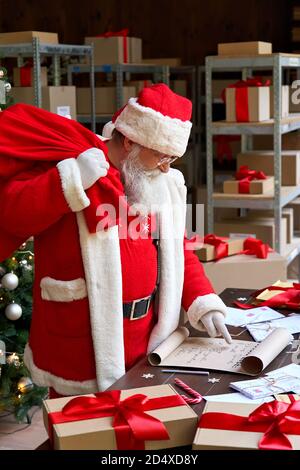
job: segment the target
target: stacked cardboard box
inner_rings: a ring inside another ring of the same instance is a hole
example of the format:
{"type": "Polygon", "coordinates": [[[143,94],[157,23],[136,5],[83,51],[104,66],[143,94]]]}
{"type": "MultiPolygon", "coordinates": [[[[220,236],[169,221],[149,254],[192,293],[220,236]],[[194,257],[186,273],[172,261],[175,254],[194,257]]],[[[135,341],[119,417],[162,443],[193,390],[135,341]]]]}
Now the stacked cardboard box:
{"type": "Polygon", "coordinates": [[[114,37],[85,37],[85,44],[94,44],[94,59],[95,65],[122,63],[135,63],[137,64],[142,62],[142,39],[131,37],[123,38],[122,36],[114,37]]]}
{"type": "Polygon", "coordinates": [[[221,43],[218,44],[218,55],[227,56],[246,56],[250,55],[271,54],[272,52],[272,43],[265,42],[259,41],[251,41],[249,42],[243,42],[221,43]]]}
{"type": "MultiPolygon", "coordinates": [[[[50,86],[48,87],[42,87],[42,107],[46,110],[67,117],[71,117],[72,119],[76,119],[76,94],[74,86],[57,86],[59,87],[50,86]]],[[[15,103],[22,103],[34,105],[34,87],[13,87],[11,93],[15,103]]]]}
{"type": "Polygon", "coordinates": [[[0,33],[0,44],[6,45],[11,44],[32,43],[33,38],[38,38],[41,43],[52,44],[58,44],[58,33],[53,33],[33,31],[23,31],[19,32],[0,33]]]}
{"type": "MultiPolygon", "coordinates": [[[[110,115],[114,114],[117,110],[116,99],[116,87],[96,87],[95,90],[95,96],[96,114],[106,114],[110,115]]],[[[76,90],[77,106],[77,110],[78,114],[91,114],[91,92],[90,88],[82,87],[78,87],[76,90]]],[[[123,101],[122,106],[132,97],[136,96],[136,88],[133,86],[128,87],[124,86],[123,89],[123,101]]]]}

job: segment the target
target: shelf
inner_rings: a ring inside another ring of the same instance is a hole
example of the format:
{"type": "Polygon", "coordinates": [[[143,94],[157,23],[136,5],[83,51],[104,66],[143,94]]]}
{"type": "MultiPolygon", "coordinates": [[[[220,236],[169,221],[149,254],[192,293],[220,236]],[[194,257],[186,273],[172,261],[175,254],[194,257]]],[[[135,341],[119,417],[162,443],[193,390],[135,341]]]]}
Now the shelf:
{"type": "MultiPolygon", "coordinates": [[[[254,135],[263,134],[273,134],[274,130],[274,118],[266,121],[247,123],[241,123],[237,122],[231,123],[227,121],[222,121],[212,122],[212,133],[221,135],[226,134],[232,135],[241,134],[254,135]]],[[[296,114],[291,114],[287,117],[282,119],[281,118],[280,129],[281,134],[287,133],[294,130],[300,129],[300,113],[294,113],[296,114]]]]}
{"type": "MultiPolygon", "coordinates": [[[[256,209],[274,209],[275,206],[274,201],[274,191],[264,194],[241,194],[235,195],[223,193],[213,193],[213,207],[229,207],[233,208],[256,209]]],[[[281,186],[281,207],[283,207],[300,195],[300,186],[281,186]]]]}
{"type": "MultiPolygon", "coordinates": [[[[105,123],[109,122],[112,118],[112,115],[96,115],[95,117],[96,123],[105,123]]],[[[84,115],[80,114],[81,115],[77,115],[77,121],[81,123],[90,123],[92,120],[91,115],[87,114],[88,115],[84,115]]]]}
{"type": "Polygon", "coordinates": [[[293,242],[289,244],[286,245],[286,248],[284,253],[283,254],[287,261],[287,264],[291,263],[300,253],[300,238],[298,235],[297,237],[293,237],[293,242]]]}
{"type": "MultiPolygon", "coordinates": [[[[53,44],[39,43],[39,51],[41,54],[50,55],[92,55],[92,47],[87,45],[77,45],[57,44],[53,44]]],[[[21,43],[23,44],[4,45],[0,45],[0,50],[1,56],[6,57],[17,57],[21,55],[28,55],[33,56],[33,43],[21,43]]]]}
{"type": "MultiPolygon", "coordinates": [[[[121,70],[125,73],[153,73],[157,72],[160,73],[168,68],[167,66],[159,65],[154,65],[132,64],[104,64],[102,65],[95,65],[94,69],[96,73],[97,72],[107,73],[116,72],[121,70]]],[[[76,73],[90,73],[90,66],[83,64],[72,64],[68,66],[69,72],[76,73]]]]}
{"type": "Polygon", "coordinates": [[[220,71],[240,70],[243,68],[248,68],[252,69],[259,68],[264,69],[273,68],[276,62],[279,58],[280,66],[287,67],[300,67],[300,54],[276,53],[273,54],[267,54],[248,56],[210,56],[206,58],[206,65],[208,65],[214,70],[221,69],[220,71]]]}

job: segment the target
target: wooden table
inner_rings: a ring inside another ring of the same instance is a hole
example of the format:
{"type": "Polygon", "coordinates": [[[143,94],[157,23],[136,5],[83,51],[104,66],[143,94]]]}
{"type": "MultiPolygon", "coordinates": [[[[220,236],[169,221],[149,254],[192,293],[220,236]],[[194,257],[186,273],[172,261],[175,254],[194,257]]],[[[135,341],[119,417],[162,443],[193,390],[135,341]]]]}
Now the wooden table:
{"type": "MultiPolygon", "coordinates": [[[[229,393],[234,391],[228,387],[231,381],[246,380],[248,376],[235,374],[227,372],[218,372],[212,371],[209,376],[193,375],[175,373],[162,373],[159,367],[150,366],[146,358],[141,360],[122,377],[109,388],[112,389],[127,389],[148,386],[158,385],[167,383],[174,384],[174,378],[177,377],[188,383],[189,385],[203,395],[211,395],[229,393]],[[220,379],[217,383],[212,383],[208,382],[208,377],[220,379]],[[144,378],[143,374],[152,374],[154,378],[144,378]]],[[[233,306],[232,302],[240,297],[248,297],[253,290],[243,289],[226,289],[220,296],[227,306],[233,306]]],[[[264,371],[262,375],[270,371],[291,363],[291,354],[288,354],[292,347],[290,344],[272,362],[264,371]]],[[[202,413],[205,403],[204,401],[197,405],[193,406],[194,411],[199,415],[202,413]]],[[[237,338],[244,340],[253,340],[249,333],[245,331],[237,338]]],[[[229,327],[229,331],[233,335],[241,332],[242,328],[229,327]]],[[[38,447],[38,450],[50,450],[49,441],[38,447]]],[[[190,328],[191,332],[191,336],[202,336],[200,332],[190,328]]],[[[178,391],[180,390],[175,386],[178,391]]]]}

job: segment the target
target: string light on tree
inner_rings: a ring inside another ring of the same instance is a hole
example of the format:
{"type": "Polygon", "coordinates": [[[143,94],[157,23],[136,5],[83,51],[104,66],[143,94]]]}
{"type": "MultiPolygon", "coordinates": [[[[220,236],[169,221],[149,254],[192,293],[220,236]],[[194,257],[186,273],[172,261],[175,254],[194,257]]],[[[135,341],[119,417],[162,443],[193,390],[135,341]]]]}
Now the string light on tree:
{"type": "Polygon", "coordinates": [[[5,309],[5,314],[8,320],[15,321],[19,319],[22,315],[22,309],[20,305],[16,303],[12,302],[11,304],[7,305],[7,307],[5,309]]]}
{"type": "Polygon", "coordinates": [[[13,273],[8,273],[3,276],[1,281],[2,285],[2,287],[10,291],[16,289],[19,283],[19,281],[18,276],[17,276],[13,273]]]}
{"type": "Polygon", "coordinates": [[[31,377],[21,377],[17,385],[18,391],[22,393],[22,394],[27,393],[32,390],[34,386],[32,380],[29,378],[31,377]]]}

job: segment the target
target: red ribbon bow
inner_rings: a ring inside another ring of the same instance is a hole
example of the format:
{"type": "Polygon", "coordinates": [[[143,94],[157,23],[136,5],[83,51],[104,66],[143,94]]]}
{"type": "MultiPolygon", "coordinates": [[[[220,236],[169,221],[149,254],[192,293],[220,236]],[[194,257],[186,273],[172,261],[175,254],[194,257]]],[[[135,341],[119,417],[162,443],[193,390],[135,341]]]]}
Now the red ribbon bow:
{"type": "Polygon", "coordinates": [[[244,165],[239,168],[235,175],[235,179],[239,181],[239,193],[248,194],[249,194],[250,190],[250,182],[254,180],[263,180],[267,179],[267,177],[263,171],[250,170],[248,166],[244,165]]]}
{"type": "MultiPolygon", "coordinates": [[[[249,122],[249,115],[248,92],[248,87],[253,87],[270,86],[270,80],[266,80],[264,84],[261,77],[253,77],[246,80],[241,80],[229,86],[228,88],[235,88],[236,90],[235,94],[236,114],[236,122],[249,122]]],[[[226,100],[225,88],[222,92],[221,96],[225,104],[226,100]]]]}
{"type": "Polygon", "coordinates": [[[145,411],[178,406],[186,405],[184,401],[180,395],[174,395],[156,398],[149,398],[145,395],[141,394],[136,394],[121,401],[121,390],[114,390],[100,393],[95,393],[93,397],[85,396],[77,397],[72,399],[64,406],[60,412],[52,412],[48,414],[49,424],[49,437],[53,443],[53,425],[68,422],[106,417],[112,416],[118,450],[126,450],[130,449],[145,450],[145,440],[164,440],[169,439],[169,435],[165,426],[160,420],[145,413],[145,411]]]}
{"type": "Polygon", "coordinates": [[[294,401],[290,404],[275,400],[271,402],[262,404],[257,408],[247,417],[226,413],[210,412],[203,414],[199,422],[199,428],[228,430],[250,432],[259,432],[264,433],[258,444],[258,449],[271,450],[291,450],[292,446],[286,434],[291,434],[300,435],[300,401],[294,401]]]}
{"type": "MultiPolygon", "coordinates": [[[[189,240],[188,242],[195,246],[193,249],[198,249],[203,244],[207,244],[211,245],[215,247],[215,259],[218,260],[228,256],[228,238],[216,236],[215,234],[208,234],[203,238],[197,235],[189,240]]],[[[244,248],[242,251],[235,253],[238,254],[253,255],[261,259],[266,259],[269,252],[273,250],[266,244],[261,241],[261,240],[249,237],[244,240],[243,247],[244,248]]]]}
{"type": "Polygon", "coordinates": [[[233,158],[233,154],[231,146],[232,143],[235,142],[239,141],[240,143],[241,138],[240,136],[230,135],[217,135],[213,137],[213,140],[216,144],[216,153],[217,159],[219,163],[223,163],[223,157],[227,157],[228,161],[231,161],[233,158]]]}
{"type": "Polygon", "coordinates": [[[102,37],[106,38],[115,37],[123,37],[123,59],[124,63],[128,63],[128,45],[127,38],[129,33],[129,29],[128,28],[115,32],[109,31],[103,34],[95,36],[98,37],[102,37]]]}
{"type": "MultiPolygon", "coordinates": [[[[286,308],[292,310],[300,310],[300,284],[296,283],[293,283],[293,287],[269,286],[253,293],[251,297],[255,298],[261,293],[265,290],[276,291],[282,291],[282,293],[276,294],[271,298],[267,300],[260,303],[259,306],[267,306],[275,308],[277,307],[286,308]]],[[[253,305],[247,303],[243,303],[236,301],[232,302],[240,308],[244,309],[248,309],[253,308],[253,305]]]]}

